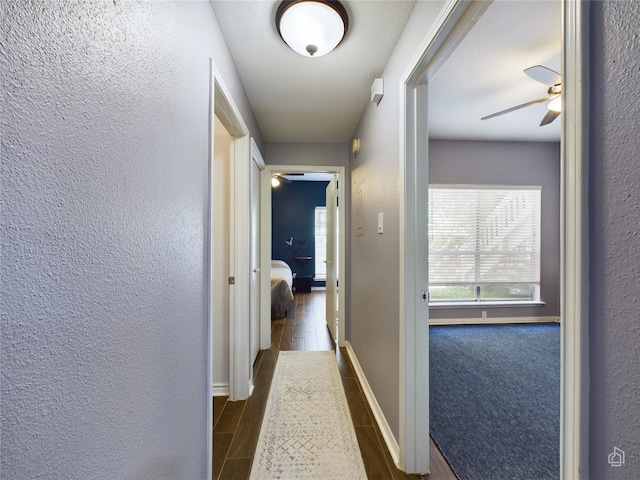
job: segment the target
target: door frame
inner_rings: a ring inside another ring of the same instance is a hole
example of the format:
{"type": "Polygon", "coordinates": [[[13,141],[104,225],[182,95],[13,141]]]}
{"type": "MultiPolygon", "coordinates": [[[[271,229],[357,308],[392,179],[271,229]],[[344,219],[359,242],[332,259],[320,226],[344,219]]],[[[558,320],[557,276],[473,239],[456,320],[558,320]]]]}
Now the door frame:
{"type": "Polygon", "coordinates": [[[237,107],[212,58],[209,58],[210,87],[209,92],[209,167],[206,234],[207,242],[206,252],[207,300],[207,395],[206,402],[207,420],[206,437],[207,459],[207,478],[211,478],[212,472],[213,442],[212,434],[213,428],[213,340],[215,334],[213,311],[213,254],[215,246],[213,233],[214,223],[214,207],[213,190],[217,182],[230,182],[230,201],[232,205],[230,233],[232,238],[229,255],[230,261],[230,276],[235,278],[235,284],[229,286],[229,399],[245,398],[249,396],[252,384],[252,371],[249,359],[249,318],[246,299],[249,289],[249,268],[248,264],[250,207],[248,198],[251,155],[249,131],[237,107]],[[214,168],[214,134],[215,116],[233,137],[231,152],[232,171],[231,178],[218,178],[214,168]]]}
{"type": "Polygon", "coordinates": [[[335,208],[339,202],[339,181],[336,174],[333,174],[325,189],[325,206],[327,233],[325,265],[326,269],[325,282],[326,286],[325,305],[325,319],[331,337],[336,344],[344,343],[339,331],[336,327],[336,311],[337,307],[336,300],[340,298],[338,267],[335,262],[336,254],[340,259],[339,248],[337,244],[339,226],[336,230],[336,215],[338,215],[335,208]]]}
{"type": "MultiPolygon", "coordinates": [[[[265,162],[261,153],[253,137],[250,139],[251,154],[251,160],[257,167],[259,171],[258,182],[256,188],[258,207],[257,217],[259,235],[257,239],[251,238],[251,242],[257,241],[258,256],[262,259],[261,239],[262,241],[262,214],[260,205],[262,200],[261,190],[262,190],[261,182],[262,172],[265,168],[265,162]]],[[[261,276],[259,273],[263,269],[261,260],[258,264],[258,272],[251,273],[258,273],[258,277],[257,281],[258,287],[258,309],[257,313],[258,333],[258,352],[261,348],[263,325],[266,323],[270,328],[270,316],[264,316],[262,305],[262,300],[266,295],[266,291],[263,290],[261,276]]],[[[254,192],[252,187],[250,194],[253,198],[254,192]]]]}
{"type": "MultiPolygon", "coordinates": [[[[282,172],[309,173],[323,173],[336,174],[338,178],[338,196],[341,201],[338,202],[339,220],[339,253],[338,276],[342,286],[341,293],[338,297],[338,331],[339,347],[344,346],[345,342],[346,285],[348,285],[346,277],[346,198],[347,194],[346,187],[346,166],[279,165],[273,165],[267,164],[262,172],[261,185],[261,223],[262,227],[261,232],[262,237],[261,246],[261,290],[270,293],[270,274],[272,251],[272,217],[271,178],[272,174],[282,172]]],[[[268,349],[271,343],[270,300],[270,295],[263,295],[262,302],[261,318],[266,319],[261,325],[261,349],[268,349]]]]}
{"type": "MultiPolygon", "coordinates": [[[[426,218],[428,189],[428,136],[420,133],[428,131],[428,82],[492,3],[450,0],[444,7],[400,81],[400,177],[401,181],[400,284],[400,466],[407,473],[429,472],[429,430],[428,406],[429,393],[428,328],[429,308],[422,294],[428,291],[428,243],[421,219],[426,218]]],[[[588,101],[588,2],[580,0],[562,1],[563,17],[562,67],[564,111],[561,117],[561,314],[561,391],[560,478],[588,479],[588,197],[588,101]]]]}

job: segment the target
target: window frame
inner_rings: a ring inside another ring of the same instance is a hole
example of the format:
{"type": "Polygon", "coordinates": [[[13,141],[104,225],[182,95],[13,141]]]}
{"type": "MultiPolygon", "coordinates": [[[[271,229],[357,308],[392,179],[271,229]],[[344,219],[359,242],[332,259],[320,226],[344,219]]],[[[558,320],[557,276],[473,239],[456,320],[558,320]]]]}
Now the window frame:
{"type": "MultiPolygon", "coordinates": [[[[429,306],[434,308],[443,307],[514,306],[544,305],[540,298],[541,284],[541,231],[542,187],[538,185],[493,185],[471,184],[429,184],[429,205],[428,213],[431,217],[433,204],[431,196],[434,190],[466,190],[477,195],[479,191],[492,191],[509,190],[527,192],[537,192],[537,205],[529,206],[534,208],[537,216],[534,220],[535,231],[533,243],[537,243],[537,251],[533,251],[535,267],[538,281],[490,281],[482,282],[476,277],[469,282],[461,282],[457,281],[432,283],[430,278],[428,289],[428,298],[429,306]],[[526,298],[483,298],[483,292],[499,285],[514,288],[521,286],[527,286],[532,294],[526,298]],[[447,287],[451,288],[460,287],[472,290],[468,297],[433,299],[433,287],[447,287]]],[[[477,246],[477,250],[469,250],[459,255],[474,257],[474,271],[478,270],[477,264],[483,253],[479,250],[480,240],[486,232],[482,230],[488,228],[480,221],[476,221],[475,226],[475,239],[472,243],[477,246]]],[[[429,258],[432,254],[431,250],[432,232],[430,228],[429,235],[429,258]]],[[[479,206],[473,206],[476,213],[473,217],[478,218],[479,206]]],[[[433,218],[429,218],[428,222],[431,227],[433,218]]],[[[430,258],[429,271],[431,271],[432,263],[430,258]]]]}

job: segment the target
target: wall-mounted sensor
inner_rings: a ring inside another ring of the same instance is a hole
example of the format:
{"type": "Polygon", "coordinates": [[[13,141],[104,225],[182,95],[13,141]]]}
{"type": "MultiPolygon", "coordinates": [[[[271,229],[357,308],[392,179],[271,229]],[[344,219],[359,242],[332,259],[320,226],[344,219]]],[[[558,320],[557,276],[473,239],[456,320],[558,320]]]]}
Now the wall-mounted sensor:
{"type": "Polygon", "coordinates": [[[374,80],[371,89],[371,102],[374,103],[379,104],[383,96],[384,92],[384,87],[383,78],[378,78],[374,80]]]}

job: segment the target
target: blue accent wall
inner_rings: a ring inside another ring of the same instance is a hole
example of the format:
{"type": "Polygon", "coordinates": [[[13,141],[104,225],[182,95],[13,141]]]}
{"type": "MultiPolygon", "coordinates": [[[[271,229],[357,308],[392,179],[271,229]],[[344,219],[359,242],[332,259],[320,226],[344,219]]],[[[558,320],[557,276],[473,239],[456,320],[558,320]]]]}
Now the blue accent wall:
{"type": "MultiPolygon", "coordinates": [[[[298,276],[315,276],[314,211],[317,206],[326,206],[326,188],[329,182],[307,181],[295,181],[289,184],[282,184],[278,187],[272,189],[272,258],[285,261],[298,276]],[[307,256],[311,256],[312,260],[306,261],[294,260],[293,256],[307,256]],[[295,236],[294,243],[291,247],[285,243],[291,236],[295,236]],[[299,241],[304,239],[304,245],[299,241]]],[[[312,286],[324,286],[326,282],[313,282],[312,286]]]]}

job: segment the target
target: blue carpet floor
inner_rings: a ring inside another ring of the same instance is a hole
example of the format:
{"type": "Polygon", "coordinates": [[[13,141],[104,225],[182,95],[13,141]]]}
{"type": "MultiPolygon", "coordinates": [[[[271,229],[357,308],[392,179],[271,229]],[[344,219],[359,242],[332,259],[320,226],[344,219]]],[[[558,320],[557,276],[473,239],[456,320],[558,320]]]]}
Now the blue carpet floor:
{"type": "Polygon", "coordinates": [[[430,326],[430,425],[431,435],[460,480],[543,480],[559,479],[560,372],[560,326],[555,324],[538,324],[532,325],[430,326]]]}

